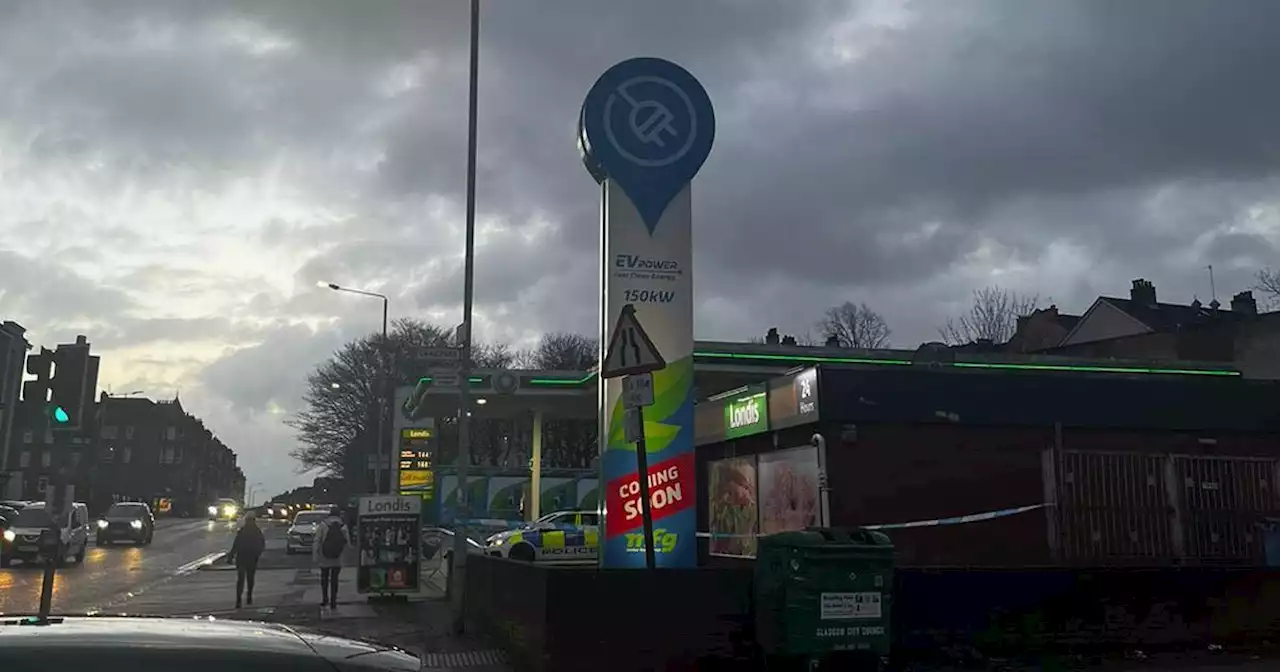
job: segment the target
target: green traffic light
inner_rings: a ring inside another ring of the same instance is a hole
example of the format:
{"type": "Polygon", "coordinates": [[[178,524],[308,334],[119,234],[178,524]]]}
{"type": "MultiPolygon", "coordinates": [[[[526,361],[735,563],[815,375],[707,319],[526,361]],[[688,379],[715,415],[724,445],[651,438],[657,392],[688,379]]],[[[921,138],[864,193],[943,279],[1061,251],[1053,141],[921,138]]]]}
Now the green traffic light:
{"type": "Polygon", "coordinates": [[[70,415],[60,406],[55,406],[53,413],[53,417],[54,421],[60,424],[64,424],[70,422],[70,415]]]}

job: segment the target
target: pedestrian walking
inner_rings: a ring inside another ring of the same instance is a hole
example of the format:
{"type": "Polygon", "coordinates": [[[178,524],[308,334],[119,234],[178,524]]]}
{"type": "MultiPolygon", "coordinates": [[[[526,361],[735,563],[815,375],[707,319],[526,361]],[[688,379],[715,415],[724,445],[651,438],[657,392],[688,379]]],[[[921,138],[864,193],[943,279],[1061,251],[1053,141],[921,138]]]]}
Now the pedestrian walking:
{"type": "Polygon", "coordinates": [[[228,562],[234,562],[237,569],[236,594],[235,608],[241,608],[243,595],[247,600],[247,604],[252,607],[257,565],[265,546],[265,537],[257,523],[254,514],[247,513],[242,527],[235,536],[232,547],[228,554],[228,562]]]}
{"type": "Polygon", "coordinates": [[[346,548],[350,543],[350,536],[337,507],[330,510],[329,515],[317,528],[313,543],[313,563],[320,568],[321,576],[322,597],[321,606],[336,608],[339,576],[342,565],[342,557],[346,548]]]}

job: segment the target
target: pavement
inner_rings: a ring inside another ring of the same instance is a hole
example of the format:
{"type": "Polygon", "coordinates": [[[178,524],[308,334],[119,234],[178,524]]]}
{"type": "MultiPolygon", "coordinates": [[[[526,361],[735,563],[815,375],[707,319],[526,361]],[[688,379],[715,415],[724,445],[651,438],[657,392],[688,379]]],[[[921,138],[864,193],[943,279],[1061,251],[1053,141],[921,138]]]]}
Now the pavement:
{"type": "MultiPolygon", "coordinates": [[[[312,568],[311,554],[285,554],[285,524],[272,521],[262,522],[268,545],[259,561],[253,604],[235,609],[236,568],[222,560],[234,537],[234,524],[187,520],[159,522],[152,546],[92,548],[84,566],[59,571],[55,594],[55,613],[91,613],[181,617],[201,616],[280,623],[349,638],[373,640],[419,654],[427,671],[507,672],[503,653],[451,634],[449,606],[444,597],[444,574],[424,572],[423,593],[403,602],[372,602],[356,592],[355,556],[346,557],[340,577],[338,607],[322,609],[319,571],[312,568]]],[[[16,568],[0,572],[0,613],[33,613],[37,608],[42,575],[39,568],[16,568]]]]}

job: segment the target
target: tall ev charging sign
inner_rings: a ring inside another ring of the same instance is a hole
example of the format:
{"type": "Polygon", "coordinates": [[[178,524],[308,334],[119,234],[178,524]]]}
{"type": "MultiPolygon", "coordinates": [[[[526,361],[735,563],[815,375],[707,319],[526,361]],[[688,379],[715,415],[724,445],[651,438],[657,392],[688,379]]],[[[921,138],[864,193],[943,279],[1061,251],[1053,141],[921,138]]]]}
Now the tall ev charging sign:
{"type": "Polygon", "coordinates": [[[655,58],[635,58],[609,68],[590,89],[580,112],[578,141],[587,170],[602,187],[602,269],[600,343],[608,347],[601,360],[599,393],[601,485],[605,510],[601,566],[644,568],[646,537],[652,540],[657,567],[690,567],[696,565],[696,513],[693,393],[693,326],[690,182],[711,152],[715,131],[714,111],[706,91],[690,73],[674,63],[655,58]],[[650,517],[643,515],[643,493],[648,493],[650,517]],[[644,462],[648,482],[640,482],[638,467],[644,462]],[[624,384],[638,393],[623,396],[624,384]],[[621,375],[639,374],[625,384],[621,375]]]}

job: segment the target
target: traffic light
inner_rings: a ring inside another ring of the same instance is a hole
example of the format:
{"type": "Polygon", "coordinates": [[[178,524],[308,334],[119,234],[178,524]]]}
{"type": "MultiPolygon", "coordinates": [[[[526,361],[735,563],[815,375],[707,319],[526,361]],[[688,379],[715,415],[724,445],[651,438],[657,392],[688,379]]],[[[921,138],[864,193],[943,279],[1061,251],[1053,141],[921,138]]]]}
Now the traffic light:
{"type": "Polygon", "coordinates": [[[83,429],[85,423],[85,414],[90,408],[92,396],[97,383],[99,358],[90,354],[90,347],[84,336],[78,336],[76,344],[62,344],[53,352],[54,372],[49,386],[51,393],[47,411],[52,429],[72,431],[83,429]]]}
{"type": "Polygon", "coordinates": [[[24,382],[22,389],[22,400],[29,402],[35,402],[48,403],[51,373],[54,356],[54,352],[42,347],[39,353],[29,355],[26,360],[26,372],[36,377],[32,380],[24,382]]]}

